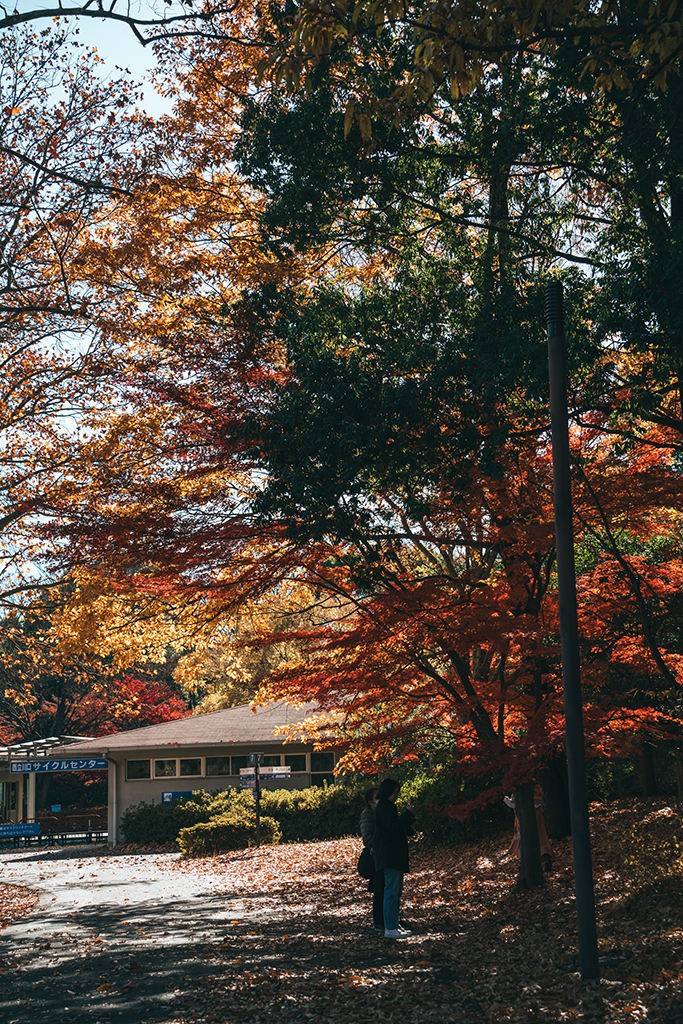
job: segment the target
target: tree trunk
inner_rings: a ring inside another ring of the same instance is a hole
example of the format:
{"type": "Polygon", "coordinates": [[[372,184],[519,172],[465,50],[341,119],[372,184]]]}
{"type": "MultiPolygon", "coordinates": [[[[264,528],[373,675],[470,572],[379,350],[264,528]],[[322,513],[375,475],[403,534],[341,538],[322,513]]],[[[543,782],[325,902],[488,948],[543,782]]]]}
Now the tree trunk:
{"type": "Polygon", "coordinates": [[[680,750],[676,749],[675,752],[676,774],[678,797],[678,802],[683,804],[683,757],[680,750]]]}
{"type": "Polygon", "coordinates": [[[653,748],[652,744],[648,742],[644,742],[640,753],[638,756],[640,781],[643,797],[653,797],[658,795],[657,783],[656,779],[653,754],[653,748]]]}
{"type": "Polygon", "coordinates": [[[566,758],[564,754],[559,754],[537,773],[537,779],[543,788],[545,800],[545,810],[544,814],[547,832],[550,840],[559,840],[571,835],[571,825],[568,782],[566,758]]]}
{"type": "Polygon", "coordinates": [[[544,878],[540,852],[540,846],[534,802],[534,782],[529,781],[514,791],[515,811],[519,822],[521,841],[521,853],[519,874],[515,890],[540,886],[544,883],[544,878]]]}

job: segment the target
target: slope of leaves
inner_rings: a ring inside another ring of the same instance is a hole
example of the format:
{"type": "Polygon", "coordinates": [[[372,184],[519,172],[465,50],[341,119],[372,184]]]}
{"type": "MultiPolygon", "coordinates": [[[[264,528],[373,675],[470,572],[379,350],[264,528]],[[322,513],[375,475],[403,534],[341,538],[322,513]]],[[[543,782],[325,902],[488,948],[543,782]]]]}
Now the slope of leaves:
{"type": "Polygon", "coordinates": [[[32,911],[38,901],[38,894],[25,887],[0,883],[0,928],[3,928],[32,911]]]}
{"type": "Polygon", "coordinates": [[[509,834],[500,832],[480,842],[443,850],[419,850],[413,853],[413,872],[407,879],[402,912],[416,933],[407,941],[391,944],[370,930],[369,897],[355,871],[359,839],[254,850],[202,862],[174,862],[175,870],[220,872],[226,904],[261,910],[261,923],[246,931],[241,921],[230,922],[228,935],[216,954],[220,962],[180,1021],[303,1019],[472,1022],[598,1020],[631,1024],[639,1018],[673,1024],[683,1011],[683,929],[679,926],[683,899],[683,863],[679,849],[680,816],[659,801],[623,801],[592,806],[601,980],[586,984],[579,979],[576,950],[576,928],[570,842],[556,844],[556,870],[544,888],[521,894],[511,892],[517,863],[505,853],[509,834]]]}

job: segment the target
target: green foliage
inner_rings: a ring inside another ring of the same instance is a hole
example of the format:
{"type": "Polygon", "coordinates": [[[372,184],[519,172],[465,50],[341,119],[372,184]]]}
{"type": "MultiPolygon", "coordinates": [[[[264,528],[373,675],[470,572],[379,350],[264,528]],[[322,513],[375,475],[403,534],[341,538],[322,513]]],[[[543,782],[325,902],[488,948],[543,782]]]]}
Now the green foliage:
{"type": "MultiPolygon", "coordinates": [[[[194,857],[214,855],[221,852],[246,848],[256,842],[256,818],[254,806],[248,807],[243,803],[236,803],[224,813],[214,816],[207,822],[201,822],[195,825],[181,829],[178,840],[181,851],[187,856],[194,857]]],[[[271,816],[262,816],[260,820],[260,843],[269,845],[278,843],[281,838],[281,832],[276,821],[271,816]]]]}
{"type": "MultiPolygon", "coordinates": [[[[645,557],[650,562],[657,565],[680,555],[683,544],[680,528],[661,534],[655,534],[645,539],[626,529],[622,530],[615,539],[616,546],[621,554],[645,557]]],[[[578,577],[596,569],[604,552],[609,545],[609,538],[602,533],[598,532],[582,538],[575,548],[575,556],[576,572],[578,577]]]]}
{"type": "Polygon", "coordinates": [[[609,759],[600,759],[588,760],[586,768],[589,799],[609,800],[640,795],[641,789],[637,766],[633,758],[609,759]]]}
{"type": "Polygon", "coordinates": [[[149,804],[145,802],[127,808],[122,815],[121,824],[122,833],[127,841],[137,843],[165,844],[175,842],[181,830],[209,820],[224,813],[233,808],[246,807],[253,802],[252,794],[231,790],[209,792],[200,790],[193,792],[191,797],[177,799],[168,804],[149,804]]]}
{"type": "Polygon", "coordinates": [[[267,424],[252,420],[253,458],[267,462],[268,479],[255,497],[257,511],[266,519],[285,514],[293,534],[320,539],[330,532],[341,537],[355,537],[361,527],[373,534],[379,516],[386,515],[385,529],[393,529],[391,516],[381,510],[381,502],[368,503],[368,494],[377,491],[401,495],[408,515],[419,518],[429,508],[429,492],[445,483],[453,493],[469,489],[470,475],[480,468],[498,477],[502,472],[499,458],[502,446],[509,443],[508,424],[500,411],[496,430],[490,430],[489,411],[514,379],[518,400],[536,401],[548,374],[541,357],[542,289],[535,287],[517,304],[512,301],[497,311],[495,332],[490,298],[477,321],[472,295],[454,276],[450,259],[421,256],[409,261],[410,252],[389,286],[379,282],[359,291],[322,286],[304,298],[295,292],[267,291],[245,297],[245,310],[254,318],[254,344],[279,331],[295,376],[278,385],[267,424]],[[528,347],[521,353],[518,338],[522,323],[528,347]],[[485,343],[479,335],[496,337],[498,348],[485,343]]]}
{"type": "MultiPolygon", "coordinates": [[[[587,782],[589,799],[610,800],[642,796],[642,790],[637,757],[625,757],[623,758],[595,758],[587,761],[587,782]]],[[[654,767],[658,794],[677,795],[676,769],[673,749],[666,744],[656,744],[653,751],[654,767]]]]}
{"type": "MultiPolygon", "coordinates": [[[[181,848],[191,856],[214,852],[213,842],[232,842],[230,828],[244,845],[255,838],[249,830],[240,832],[236,822],[252,820],[254,809],[252,792],[227,790],[210,793],[199,791],[169,804],[153,805],[142,803],[125,811],[122,820],[122,831],[127,841],[141,843],[172,843],[182,834],[181,848]],[[212,828],[194,828],[200,825],[212,828]]],[[[479,809],[463,822],[453,816],[452,809],[471,800],[495,779],[477,780],[456,774],[449,765],[429,770],[408,771],[397,768],[393,774],[402,784],[399,808],[413,799],[417,820],[416,829],[427,843],[453,845],[481,837],[492,825],[507,822],[510,816],[501,802],[479,809]]],[[[360,816],[364,806],[363,793],[378,780],[356,777],[345,784],[294,790],[279,789],[261,792],[261,822],[272,818],[277,830],[276,842],[314,842],[358,835],[360,816]]],[[[599,797],[613,784],[608,776],[614,765],[621,766],[622,762],[600,762],[603,771],[592,780],[592,792],[599,797]]],[[[638,778],[631,767],[628,780],[634,779],[637,792],[638,778]]],[[[221,846],[214,849],[234,849],[240,846],[221,846]]],[[[589,762],[593,770],[598,762],[589,762]]]]}
{"type": "MultiPolygon", "coordinates": [[[[283,840],[287,842],[326,840],[357,833],[363,799],[356,791],[344,786],[324,786],[301,790],[275,790],[262,792],[261,807],[262,816],[275,818],[283,840]]],[[[181,831],[226,816],[253,814],[254,806],[252,792],[229,790],[193,792],[192,797],[178,799],[169,804],[151,805],[145,802],[126,809],[120,822],[123,834],[128,842],[163,844],[177,841],[181,831]]]]}
{"type": "Polygon", "coordinates": [[[493,823],[507,822],[509,816],[502,803],[488,806],[470,815],[466,821],[459,821],[450,812],[452,808],[470,800],[488,784],[486,780],[474,780],[445,770],[419,774],[403,784],[399,801],[399,806],[413,798],[417,820],[416,827],[428,843],[451,845],[481,837],[493,823]]]}
{"type": "Polygon", "coordinates": [[[272,815],[278,822],[282,830],[283,842],[293,842],[328,840],[358,834],[360,815],[364,806],[362,797],[356,789],[345,786],[324,786],[300,790],[275,790],[262,793],[261,807],[264,813],[272,815]]]}

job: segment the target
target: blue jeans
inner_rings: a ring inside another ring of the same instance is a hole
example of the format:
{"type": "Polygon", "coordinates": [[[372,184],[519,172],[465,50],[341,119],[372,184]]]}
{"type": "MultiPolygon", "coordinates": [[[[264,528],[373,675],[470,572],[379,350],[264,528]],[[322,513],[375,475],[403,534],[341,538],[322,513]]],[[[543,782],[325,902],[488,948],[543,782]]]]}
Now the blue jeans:
{"type": "Polygon", "coordinates": [[[385,882],[384,893],[384,925],[387,930],[397,930],[399,922],[399,913],[400,899],[403,888],[403,881],[404,873],[398,870],[389,868],[384,868],[384,878],[385,882]]]}

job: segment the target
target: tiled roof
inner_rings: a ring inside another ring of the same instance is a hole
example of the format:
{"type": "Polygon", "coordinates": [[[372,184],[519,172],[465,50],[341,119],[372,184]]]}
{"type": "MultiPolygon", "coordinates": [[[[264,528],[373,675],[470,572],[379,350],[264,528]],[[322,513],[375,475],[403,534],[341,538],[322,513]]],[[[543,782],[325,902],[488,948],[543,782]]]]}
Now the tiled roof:
{"type": "Polygon", "coordinates": [[[71,758],[98,753],[169,746],[206,746],[282,742],[282,738],[274,734],[275,730],[282,726],[302,722],[306,715],[316,710],[312,703],[299,708],[283,703],[253,712],[250,705],[246,705],[116,733],[106,736],[72,744],[62,751],[58,748],[50,750],[50,759],[62,756],[71,758]]]}

